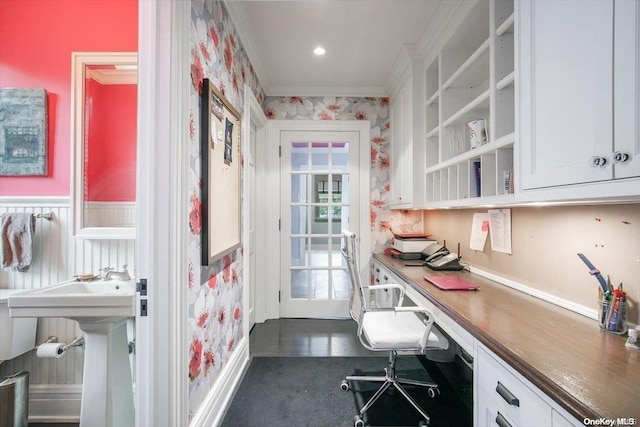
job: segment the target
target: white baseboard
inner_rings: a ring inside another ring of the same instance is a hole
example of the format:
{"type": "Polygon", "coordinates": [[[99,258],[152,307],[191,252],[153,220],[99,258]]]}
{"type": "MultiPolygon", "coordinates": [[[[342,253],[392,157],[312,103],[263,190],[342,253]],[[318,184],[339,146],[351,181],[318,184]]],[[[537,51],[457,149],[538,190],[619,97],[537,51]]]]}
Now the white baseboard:
{"type": "Polygon", "coordinates": [[[231,358],[227,364],[223,369],[220,376],[189,424],[189,427],[207,427],[219,425],[235,391],[249,363],[249,351],[248,338],[244,337],[233,352],[231,358]]]}
{"type": "Polygon", "coordinates": [[[29,422],[48,423],[78,423],[80,419],[80,414],[82,391],[82,385],[75,384],[71,385],[57,385],[35,384],[29,386],[29,399],[28,418],[29,422]]]}

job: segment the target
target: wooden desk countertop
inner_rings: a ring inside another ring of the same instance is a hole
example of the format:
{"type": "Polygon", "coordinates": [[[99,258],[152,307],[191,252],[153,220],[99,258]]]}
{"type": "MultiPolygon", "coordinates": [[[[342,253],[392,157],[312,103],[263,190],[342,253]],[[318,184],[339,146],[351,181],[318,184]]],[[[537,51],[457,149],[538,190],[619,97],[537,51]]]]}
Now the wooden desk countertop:
{"type": "Polygon", "coordinates": [[[483,344],[579,420],[606,418],[633,417],[637,425],[640,419],[640,351],[625,348],[626,336],[619,336],[601,331],[596,321],[495,282],[467,272],[434,272],[423,267],[406,267],[403,261],[381,254],[374,254],[375,258],[408,283],[483,344]],[[436,274],[459,275],[481,287],[478,291],[442,291],[423,279],[423,276],[436,274]]]}

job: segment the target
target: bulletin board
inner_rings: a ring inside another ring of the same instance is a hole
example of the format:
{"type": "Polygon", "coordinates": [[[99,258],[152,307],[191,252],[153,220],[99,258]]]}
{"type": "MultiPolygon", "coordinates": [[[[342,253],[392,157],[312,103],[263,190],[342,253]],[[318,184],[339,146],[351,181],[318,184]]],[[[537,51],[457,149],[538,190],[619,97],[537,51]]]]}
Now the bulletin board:
{"type": "Polygon", "coordinates": [[[240,247],[240,220],[241,216],[240,203],[240,174],[241,170],[240,147],[240,134],[241,122],[240,115],[224,96],[209,80],[205,78],[201,98],[201,163],[202,183],[201,208],[202,222],[201,263],[205,266],[240,247]]]}

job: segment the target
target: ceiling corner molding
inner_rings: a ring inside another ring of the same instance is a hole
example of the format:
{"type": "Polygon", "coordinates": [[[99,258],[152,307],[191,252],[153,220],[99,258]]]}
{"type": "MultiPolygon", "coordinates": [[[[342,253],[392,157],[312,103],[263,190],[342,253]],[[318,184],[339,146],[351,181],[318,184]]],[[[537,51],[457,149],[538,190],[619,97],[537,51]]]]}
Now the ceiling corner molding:
{"type": "Polygon", "coordinates": [[[407,77],[412,58],[413,60],[418,52],[414,44],[410,43],[403,45],[385,81],[385,88],[388,93],[392,93],[394,88],[407,77]]]}
{"type": "Polygon", "coordinates": [[[232,22],[236,30],[255,72],[259,82],[265,91],[269,83],[265,73],[265,68],[260,58],[255,40],[251,31],[249,21],[240,4],[241,2],[230,0],[224,0],[224,4],[230,16],[232,22]]]}
{"type": "Polygon", "coordinates": [[[448,28],[452,28],[451,22],[454,17],[461,14],[461,9],[465,6],[471,6],[475,2],[464,0],[459,0],[455,1],[443,1],[439,2],[431,20],[424,32],[418,43],[419,51],[428,56],[430,51],[438,44],[443,37],[447,38],[446,34],[450,34],[448,28]]]}
{"type": "Polygon", "coordinates": [[[388,97],[389,93],[385,87],[323,87],[295,86],[272,86],[265,89],[267,96],[306,96],[329,97],[388,97]]]}

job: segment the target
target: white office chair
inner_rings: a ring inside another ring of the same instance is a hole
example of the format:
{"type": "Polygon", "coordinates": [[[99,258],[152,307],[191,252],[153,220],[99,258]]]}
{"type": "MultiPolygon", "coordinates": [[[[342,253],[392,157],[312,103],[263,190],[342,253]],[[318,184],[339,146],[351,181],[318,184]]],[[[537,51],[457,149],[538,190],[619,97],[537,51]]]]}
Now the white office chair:
{"type": "Polygon", "coordinates": [[[405,292],[403,285],[393,284],[363,286],[360,279],[358,264],[356,235],[348,230],[343,230],[343,239],[342,252],[347,264],[350,275],[351,284],[350,315],[358,324],[357,335],[363,346],[371,351],[387,351],[389,356],[384,376],[347,376],[340,386],[341,390],[349,391],[349,381],[382,382],[380,387],[354,418],[355,427],[364,427],[363,415],[392,384],[425,419],[421,424],[429,423],[430,417],[403,388],[402,384],[427,388],[428,395],[432,398],[439,394],[438,384],[412,380],[397,377],[395,368],[397,351],[413,351],[424,353],[425,349],[448,349],[449,342],[433,325],[433,316],[427,309],[417,306],[402,306],[405,292]],[[390,308],[369,308],[365,290],[381,291],[385,289],[398,289],[400,294],[397,306],[390,308]],[[355,298],[356,293],[359,298],[355,298]]]}

